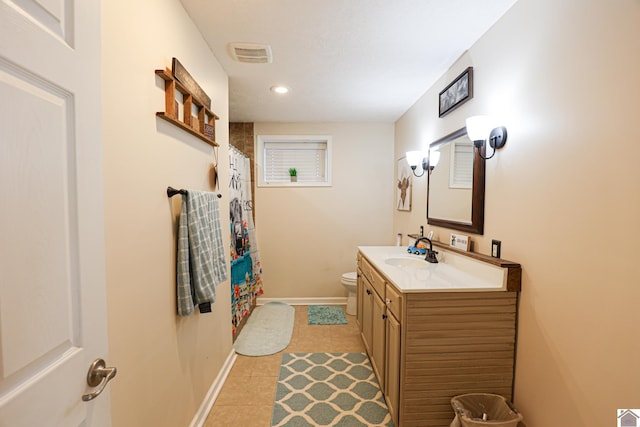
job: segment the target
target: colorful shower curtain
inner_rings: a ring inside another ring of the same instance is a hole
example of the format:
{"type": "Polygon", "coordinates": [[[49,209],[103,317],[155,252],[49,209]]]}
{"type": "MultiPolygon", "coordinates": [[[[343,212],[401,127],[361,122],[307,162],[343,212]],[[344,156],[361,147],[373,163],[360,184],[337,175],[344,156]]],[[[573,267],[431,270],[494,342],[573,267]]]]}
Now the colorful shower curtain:
{"type": "Polygon", "coordinates": [[[232,146],[230,152],[230,200],[231,248],[231,278],[232,328],[234,337],[242,319],[248,315],[257,297],[263,293],[261,277],[262,273],[254,226],[251,187],[251,175],[249,158],[232,146]]]}

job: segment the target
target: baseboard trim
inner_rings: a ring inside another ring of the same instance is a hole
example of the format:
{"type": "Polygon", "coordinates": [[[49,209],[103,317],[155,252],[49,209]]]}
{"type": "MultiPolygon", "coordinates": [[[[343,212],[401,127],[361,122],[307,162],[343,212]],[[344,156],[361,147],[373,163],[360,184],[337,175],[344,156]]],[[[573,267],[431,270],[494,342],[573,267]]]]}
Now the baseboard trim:
{"type": "Polygon", "coordinates": [[[257,297],[257,305],[263,305],[269,302],[284,302],[291,305],[345,305],[347,302],[347,297],[325,297],[303,298],[267,298],[257,297]]]}
{"type": "Polygon", "coordinates": [[[237,359],[237,355],[233,349],[225,361],[220,371],[210,387],[200,407],[194,417],[189,427],[203,427],[208,416],[230,372],[232,367],[237,359]]]}

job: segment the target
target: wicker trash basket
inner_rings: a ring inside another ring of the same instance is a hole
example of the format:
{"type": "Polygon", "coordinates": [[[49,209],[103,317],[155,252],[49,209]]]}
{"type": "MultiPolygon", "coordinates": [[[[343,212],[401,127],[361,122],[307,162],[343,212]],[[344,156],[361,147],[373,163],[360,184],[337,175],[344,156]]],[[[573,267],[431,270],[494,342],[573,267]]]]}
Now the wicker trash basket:
{"type": "Polygon", "coordinates": [[[518,423],[523,419],[522,415],[517,411],[509,401],[502,396],[494,394],[482,393],[470,393],[451,398],[451,404],[456,415],[453,426],[457,424],[461,427],[517,427],[518,423]]]}

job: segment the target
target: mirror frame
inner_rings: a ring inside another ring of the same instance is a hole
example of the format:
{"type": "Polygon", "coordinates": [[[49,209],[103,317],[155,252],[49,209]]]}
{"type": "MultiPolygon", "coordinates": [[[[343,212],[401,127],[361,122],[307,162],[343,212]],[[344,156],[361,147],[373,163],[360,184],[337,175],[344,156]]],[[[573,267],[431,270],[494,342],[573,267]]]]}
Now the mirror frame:
{"type": "MultiPolygon", "coordinates": [[[[484,230],[484,212],[485,190],[485,160],[481,156],[486,154],[484,145],[480,150],[474,148],[473,176],[472,189],[472,200],[471,223],[429,217],[429,176],[427,179],[427,204],[426,208],[428,224],[482,235],[484,230]]],[[[429,147],[430,150],[440,147],[442,145],[457,139],[467,134],[466,127],[463,127],[431,143],[429,147]]]]}

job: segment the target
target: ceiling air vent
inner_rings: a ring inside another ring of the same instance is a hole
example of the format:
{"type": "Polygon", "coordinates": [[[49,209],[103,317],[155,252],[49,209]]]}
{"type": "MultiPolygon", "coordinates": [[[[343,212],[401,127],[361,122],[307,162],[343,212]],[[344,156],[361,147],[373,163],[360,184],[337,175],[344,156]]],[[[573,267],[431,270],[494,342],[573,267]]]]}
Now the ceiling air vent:
{"type": "Polygon", "coordinates": [[[248,43],[230,43],[230,53],[232,58],[237,61],[247,63],[272,63],[272,56],[271,47],[267,45],[248,43]]]}

